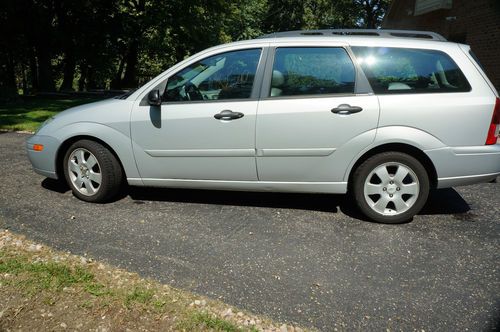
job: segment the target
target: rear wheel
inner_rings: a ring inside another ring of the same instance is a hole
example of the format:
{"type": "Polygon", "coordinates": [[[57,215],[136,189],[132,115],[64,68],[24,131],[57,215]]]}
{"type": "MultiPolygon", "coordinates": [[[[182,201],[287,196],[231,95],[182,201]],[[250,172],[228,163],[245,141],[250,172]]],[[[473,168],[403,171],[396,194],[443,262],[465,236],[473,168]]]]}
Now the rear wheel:
{"type": "Polygon", "coordinates": [[[115,156],[104,146],[94,141],[88,140],[80,140],[71,145],[67,151],[63,162],[66,181],[72,190],[75,196],[82,200],[90,202],[106,202],[113,198],[119,191],[122,181],[122,170],[120,164],[115,156]]]}
{"type": "Polygon", "coordinates": [[[429,178],[425,169],[419,161],[413,157],[404,153],[396,152],[384,152],[371,157],[362,163],[356,170],[353,177],[353,192],[356,203],[359,208],[366,216],[375,221],[385,223],[401,223],[411,220],[413,216],[419,212],[426,202],[429,192],[429,178]]]}

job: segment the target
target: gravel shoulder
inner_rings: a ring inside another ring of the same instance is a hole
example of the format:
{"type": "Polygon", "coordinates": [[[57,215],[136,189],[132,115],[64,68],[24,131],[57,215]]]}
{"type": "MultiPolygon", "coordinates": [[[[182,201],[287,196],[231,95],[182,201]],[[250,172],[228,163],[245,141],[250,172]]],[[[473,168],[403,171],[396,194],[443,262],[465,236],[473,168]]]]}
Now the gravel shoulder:
{"type": "Polygon", "coordinates": [[[500,322],[500,274],[498,268],[500,257],[500,183],[491,183],[438,191],[433,194],[423,212],[410,223],[402,225],[382,225],[361,220],[347,197],[331,195],[301,195],[130,188],[117,202],[102,205],[88,204],[78,200],[66,189],[37,175],[32,171],[24,151],[25,134],[0,133],[0,226],[55,248],[99,260],[166,284],[230,304],[248,311],[268,316],[277,321],[325,330],[495,330],[500,322]]]}
{"type": "Polygon", "coordinates": [[[90,258],[53,250],[41,244],[28,240],[23,236],[4,230],[0,230],[0,319],[0,330],[37,331],[93,330],[98,331],[199,331],[212,330],[234,332],[256,331],[271,332],[284,330],[296,332],[304,331],[299,327],[278,325],[270,320],[247,313],[218,301],[212,300],[147,279],[142,278],[136,274],[95,261],[90,258]]]}

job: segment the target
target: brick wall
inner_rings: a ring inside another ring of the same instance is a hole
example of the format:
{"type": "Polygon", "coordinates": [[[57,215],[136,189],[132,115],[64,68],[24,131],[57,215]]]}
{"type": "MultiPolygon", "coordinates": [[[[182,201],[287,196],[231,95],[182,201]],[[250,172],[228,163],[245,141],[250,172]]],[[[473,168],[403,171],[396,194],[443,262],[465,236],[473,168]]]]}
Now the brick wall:
{"type": "Polygon", "coordinates": [[[449,40],[464,43],[470,45],[482,64],[488,76],[499,92],[500,90],[500,0],[452,0],[452,9],[441,9],[414,17],[415,0],[394,0],[382,24],[382,28],[393,29],[403,29],[426,30],[437,32],[441,34],[449,40]]]}

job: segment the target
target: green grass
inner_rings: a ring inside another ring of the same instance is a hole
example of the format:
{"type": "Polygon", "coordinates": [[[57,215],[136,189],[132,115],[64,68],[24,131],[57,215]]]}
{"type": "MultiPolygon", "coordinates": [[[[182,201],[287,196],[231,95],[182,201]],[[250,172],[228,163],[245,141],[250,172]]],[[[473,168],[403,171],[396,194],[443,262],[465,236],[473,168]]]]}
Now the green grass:
{"type": "Polygon", "coordinates": [[[10,258],[6,257],[0,251],[0,273],[8,273],[19,277],[15,282],[17,287],[30,294],[36,293],[42,290],[60,291],[65,287],[71,286],[77,284],[88,286],[94,284],[94,276],[88,271],[80,267],[72,268],[66,265],[58,263],[50,262],[45,263],[41,262],[37,263],[29,262],[26,257],[10,258]]]}
{"type": "Polygon", "coordinates": [[[98,283],[89,283],[84,286],[85,291],[92,295],[96,296],[97,297],[107,295],[112,295],[112,292],[108,289],[102,284],[98,283]]]}
{"type": "Polygon", "coordinates": [[[153,297],[154,293],[153,291],[138,287],[136,287],[130,292],[126,295],[125,300],[125,304],[128,308],[132,303],[137,303],[146,305],[150,303],[153,297]]]}
{"type": "Polygon", "coordinates": [[[229,332],[239,332],[244,331],[234,324],[230,322],[220,318],[214,317],[210,314],[205,312],[195,312],[189,317],[182,321],[177,327],[180,330],[188,331],[199,330],[211,330],[229,332]]]}
{"type": "Polygon", "coordinates": [[[41,123],[52,116],[66,109],[83,104],[100,100],[95,98],[61,99],[45,99],[32,97],[30,98],[25,98],[15,102],[0,104],[0,129],[22,131],[35,131],[41,123]]]}
{"type": "Polygon", "coordinates": [[[97,282],[94,275],[88,270],[79,266],[73,267],[63,263],[49,262],[31,262],[28,257],[21,255],[13,257],[0,250],[0,274],[6,273],[17,277],[11,281],[7,279],[7,283],[23,291],[28,295],[32,295],[44,290],[57,293],[70,286],[80,287],[87,293],[96,297],[108,297],[120,301],[127,307],[137,304],[158,307],[158,304],[152,302],[154,291],[146,289],[142,287],[135,287],[127,292],[122,294],[116,293],[101,283],[97,282]]]}

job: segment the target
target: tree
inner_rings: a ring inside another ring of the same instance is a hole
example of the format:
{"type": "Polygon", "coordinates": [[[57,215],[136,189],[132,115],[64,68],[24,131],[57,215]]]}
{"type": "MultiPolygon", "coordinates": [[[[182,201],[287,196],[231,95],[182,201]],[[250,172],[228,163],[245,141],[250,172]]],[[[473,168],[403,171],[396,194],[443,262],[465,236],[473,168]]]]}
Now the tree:
{"type": "Polygon", "coordinates": [[[38,70],[38,88],[42,91],[46,91],[50,92],[55,91],[55,84],[52,65],[51,61],[54,54],[55,47],[55,32],[52,23],[54,19],[54,4],[52,0],[42,0],[38,1],[30,1],[27,5],[26,18],[27,38],[34,46],[38,70]]]}
{"type": "Polygon", "coordinates": [[[304,14],[304,22],[303,29],[317,29],[340,28],[351,28],[356,27],[358,19],[356,11],[357,10],[352,0],[339,0],[335,1],[327,0],[320,0],[316,1],[312,0],[308,0],[304,2],[305,7],[304,14]]]}
{"type": "Polygon", "coordinates": [[[303,0],[270,0],[269,3],[267,13],[263,21],[263,30],[266,32],[274,32],[296,30],[301,29],[304,25],[304,12],[305,8],[303,0]]]}
{"type": "Polygon", "coordinates": [[[366,28],[371,28],[371,29],[379,27],[382,21],[384,15],[390,4],[391,0],[354,0],[355,5],[359,11],[362,22],[362,26],[366,28]]]}
{"type": "Polygon", "coordinates": [[[15,63],[14,58],[15,54],[22,52],[17,47],[20,41],[18,34],[13,33],[16,29],[20,28],[17,23],[13,18],[14,14],[17,9],[12,3],[8,3],[4,12],[1,13],[0,18],[0,31],[3,31],[2,36],[0,39],[0,100],[11,99],[17,97],[17,92],[15,72],[15,63]]]}
{"type": "Polygon", "coordinates": [[[226,42],[254,38],[265,33],[290,30],[361,27],[378,28],[390,0],[236,0],[232,1],[216,0],[18,0],[6,2],[0,12],[0,96],[8,95],[15,96],[20,85],[24,91],[55,91],[58,86],[61,91],[77,90],[136,87],[175,63],[194,53],[211,46],[226,42]]]}

